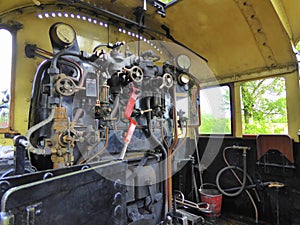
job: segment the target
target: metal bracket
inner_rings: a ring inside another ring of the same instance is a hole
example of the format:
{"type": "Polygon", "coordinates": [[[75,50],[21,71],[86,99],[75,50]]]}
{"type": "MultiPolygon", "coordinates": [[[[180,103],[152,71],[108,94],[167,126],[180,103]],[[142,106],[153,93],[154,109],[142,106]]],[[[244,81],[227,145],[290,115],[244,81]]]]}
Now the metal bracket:
{"type": "Polygon", "coordinates": [[[33,205],[31,205],[26,207],[27,216],[26,219],[26,223],[27,221],[26,225],[33,225],[37,224],[35,222],[36,215],[37,217],[41,212],[41,207],[42,203],[41,202],[33,205]]]}

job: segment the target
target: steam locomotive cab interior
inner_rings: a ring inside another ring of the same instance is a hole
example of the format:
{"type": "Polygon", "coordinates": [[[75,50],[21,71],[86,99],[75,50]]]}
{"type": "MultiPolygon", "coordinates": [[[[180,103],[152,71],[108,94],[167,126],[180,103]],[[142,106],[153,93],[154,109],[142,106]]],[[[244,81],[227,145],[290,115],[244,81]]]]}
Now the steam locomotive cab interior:
{"type": "Polygon", "coordinates": [[[1,157],[0,172],[1,202],[0,225],[42,224],[90,224],[147,225],[180,224],[185,225],[208,224],[300,224],[299,132],[300,127],[299,78],[297,52],[300,30],[295,20],[297,1],[232,1],[226,0],[222,4],[215,1],[166,1],[138,0],[130,2],[121,0],[87,1],[58,1],[20,0],[0,4],[0,29],[10,33],[9,45],[4,43],[5,33],[1,33],[2,50],[12,48],[4,57],[10,59],[0,66],[11,64],[8,75],[10,79],[8,87],[3,88],[0,107],[1,157]],[[255,104],[263,105],[273,122],[252,128],[254,114],[267,115],[253,111],[255,104]],[[254,90],[262,86],[266,88],[257,104],[254,90]],[[260,79],[274,79],[265,85],[260,79]],[[273,131],[265,132],[267,126],[272,126],[273,131]],[[207,112],[214,112],[214,118],[207,116],[207,112]],[[256,86],[247,85],[243,84],[253,81],[256,86]],[[243,101],[247,93],[251,101],[243,101]],[[284,116],[280,117],[282,108],[286,109],[284,116]],[[225,29],[223,25],[232,25],[231,29],[225,29]],[[220,15],[224,20],[218,19],[212,15],[220,15]],[[258,133],[246,133],[254,130],[258,133]]]}

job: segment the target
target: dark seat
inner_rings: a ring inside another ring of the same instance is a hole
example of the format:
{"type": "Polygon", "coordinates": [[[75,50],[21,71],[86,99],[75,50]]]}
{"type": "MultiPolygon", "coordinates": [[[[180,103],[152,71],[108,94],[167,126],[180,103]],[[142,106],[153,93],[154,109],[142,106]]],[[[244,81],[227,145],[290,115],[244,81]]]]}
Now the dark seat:
{"type": "Polygon", "coordinates": [[[262,134],[263,135],[258,135],[256,140],[257,146],[257,160],[260,160],[262,156],[270,150],[276,150],[282,153],[292,164],[294,163],[293,148],[293,143],[292,139],[289,135],[277,134],[272,135],[262,134]]]}

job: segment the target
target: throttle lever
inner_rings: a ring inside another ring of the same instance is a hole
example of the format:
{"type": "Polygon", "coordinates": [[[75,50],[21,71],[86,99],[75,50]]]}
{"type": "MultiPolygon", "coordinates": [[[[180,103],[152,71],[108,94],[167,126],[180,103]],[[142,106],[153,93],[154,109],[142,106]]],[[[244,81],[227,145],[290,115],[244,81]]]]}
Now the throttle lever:
{"type": "Polygon", "coordinates": [[[132,93],[131,91],[130,95],[124,114],[125,118],[129,119],[130,118],[135,104],[137,99],[140,95],[140,89],[136,88],[133,83],[131,83],[132,89],[132,93]]]}
{"type": "Polygon", "coordinates": [[[137,124],[135,120],[131,118],[129,118],[129,122],[130,121],[128,129],[124,138],[124,144],[122,149],[120,153],[119,159],[123,160],[125,156],[127,149],[128,146],[130,142],[132,137],[137,124]]]}

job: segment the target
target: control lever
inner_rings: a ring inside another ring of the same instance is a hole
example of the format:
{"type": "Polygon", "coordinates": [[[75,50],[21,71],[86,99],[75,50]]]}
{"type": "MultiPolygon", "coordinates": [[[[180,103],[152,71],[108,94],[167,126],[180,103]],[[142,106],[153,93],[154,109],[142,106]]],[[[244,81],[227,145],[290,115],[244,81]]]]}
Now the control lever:
{"type": "Polygon", "coordinates": [[[122,149],[120,154],[119,159],[123,160],[124,159],[127,148],[130,142],[136,126],[136,121],[134,119],[130,118],[129,119],[130,123],[124,139],[124,145],[122,149]]]}
{"type": "Polygon", "coordinates": [[[119,159],[123,160],[124,159],[127,148],[130,142],[136,126],[136,121],[130,117],[133,111],[134,106],[136,102],[136,99],[139,97],[140,93],[140,89],[136,88],[133,83],[131,83],[132,87],[132,91],[130,94],[130,95],[124,114],[125,118],[129,119],[130,123],[126,134],[124,140],[124,145],[122,149],[120,154],[119,159]]]}
{"type": "Polygon", "coordinates": [[[135,104],[137,99],[140,95],[140,89],[136,88],[133,83],[131,83],[132,87],[132,93],[131,91],[130,95],[124,114],[125,118],[128,118],[129,119],[131,115],[135,104]]]}

